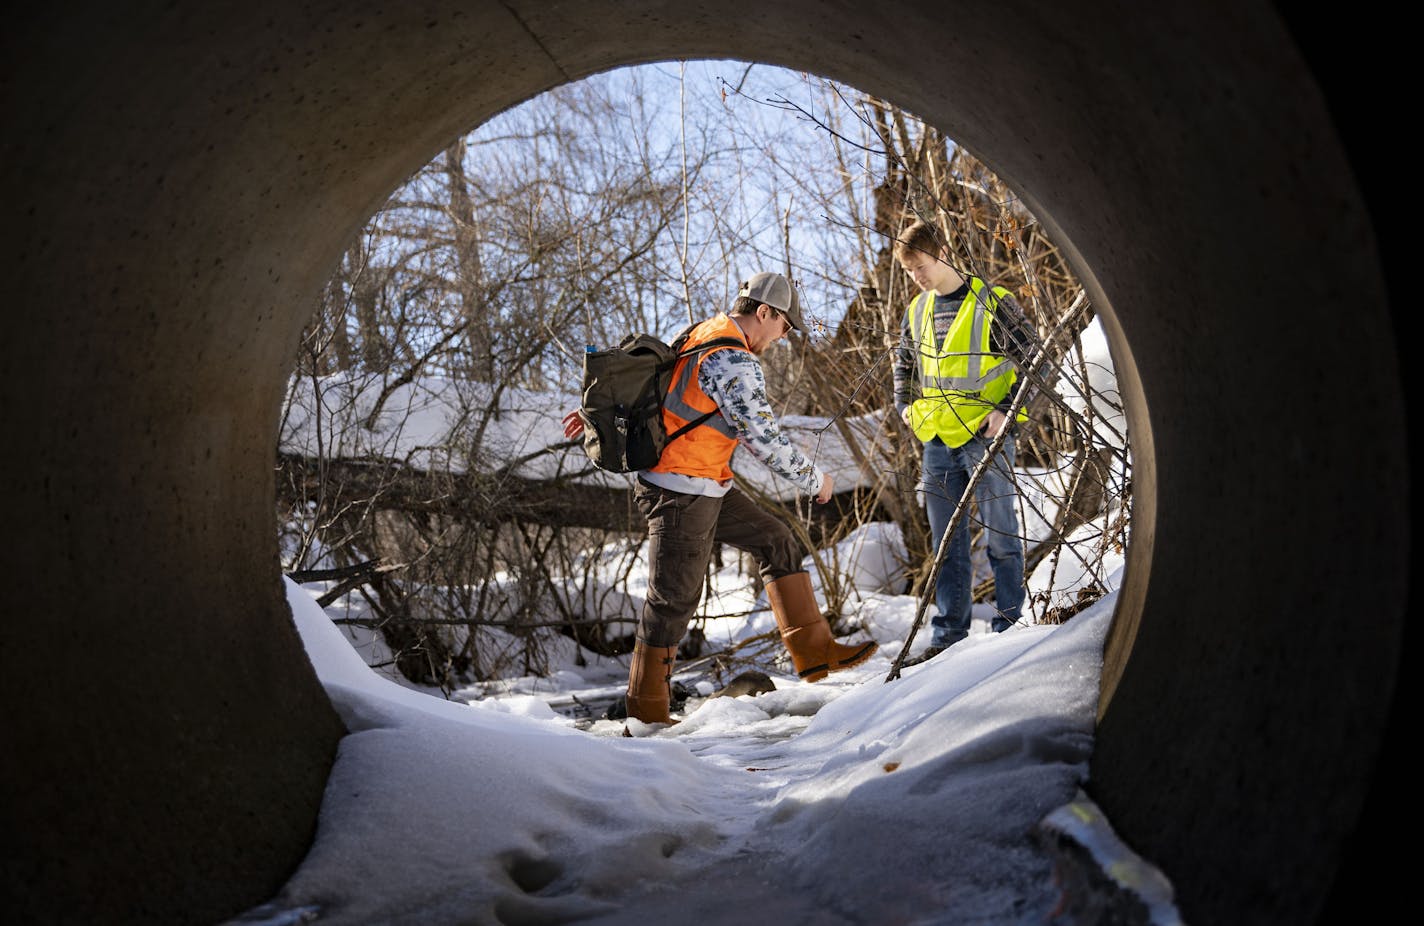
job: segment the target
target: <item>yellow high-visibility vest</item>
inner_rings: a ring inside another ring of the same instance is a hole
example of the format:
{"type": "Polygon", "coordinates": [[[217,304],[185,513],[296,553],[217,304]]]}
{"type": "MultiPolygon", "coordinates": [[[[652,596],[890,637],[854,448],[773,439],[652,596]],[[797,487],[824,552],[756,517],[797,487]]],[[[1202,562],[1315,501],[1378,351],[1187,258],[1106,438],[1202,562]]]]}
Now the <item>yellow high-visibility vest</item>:
{"type": "MultiPolygon", "coordinates": [[[[960,447],[981,428],[984,418],[1008,395],[1018,377],[1013,361],[990,352],[990,328],[1000,298],[1011,294],[1005,287],[993,287],[986,299],[984,280],[971,276],[967,294],[941,345],[935,344],[933,300],[927,291],[914,298],[907,310],[919,357],[920,395],[910,406],[910,426],[918,438],[926,443],[937,436],[949,447],[960,447]]],[[[1027,413],[1021,407],[1015,420],[1027,421],[1027,413]]]]}

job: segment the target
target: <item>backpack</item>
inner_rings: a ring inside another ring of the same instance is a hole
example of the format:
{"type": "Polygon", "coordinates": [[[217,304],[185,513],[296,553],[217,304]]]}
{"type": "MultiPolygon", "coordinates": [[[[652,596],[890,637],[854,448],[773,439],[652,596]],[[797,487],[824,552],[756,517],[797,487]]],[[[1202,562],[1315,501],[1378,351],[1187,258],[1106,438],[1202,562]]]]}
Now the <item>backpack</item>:
{"type": "Polygon", "coordinates": [[[670,345],[649,334],[628,335],[616,348],[586,351],[582,397],[579,413],[584,425],[583,447],[593,465],[609,473],[632,473],[655,466],[667,444],[709,419],[717,410],[703,414],[668,435],[661,414],[675,364],[682,357],[723,346],[744,347],[743,342],[733,337],[714,338],[689,350],[680,349],[693,328],[687,328],[670,345]]]}

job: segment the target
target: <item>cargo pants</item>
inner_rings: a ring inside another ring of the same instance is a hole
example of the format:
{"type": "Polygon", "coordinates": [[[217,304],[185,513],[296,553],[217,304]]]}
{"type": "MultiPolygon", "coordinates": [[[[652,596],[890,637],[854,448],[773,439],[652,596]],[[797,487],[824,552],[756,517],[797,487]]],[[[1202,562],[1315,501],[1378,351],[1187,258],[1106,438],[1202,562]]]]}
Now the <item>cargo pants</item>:
{"type": "Polygon", "coordinates": [[[723,543],[750,554],[756,560],[762,580],[768,582],[803,570],[804,548],[783,521],[760,507],[736,487],[721,497],[686,494],[663,489],[638,480],[633,498],[649,524],[649,574],[647,595],[638,630],[638,637],[650,646],[678,646],[700,601],[706,571],[715,543],[723,543]]]}

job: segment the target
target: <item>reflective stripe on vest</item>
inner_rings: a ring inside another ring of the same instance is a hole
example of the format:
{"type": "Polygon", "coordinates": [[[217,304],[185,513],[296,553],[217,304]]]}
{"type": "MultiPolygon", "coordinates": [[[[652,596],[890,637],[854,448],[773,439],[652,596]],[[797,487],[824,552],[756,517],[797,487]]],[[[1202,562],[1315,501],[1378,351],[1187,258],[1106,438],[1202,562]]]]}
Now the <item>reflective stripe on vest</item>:
{"type": "MultiPolygon", "coordinates": [[[[914,298],[908,310],[911,332],[916,332],[920,372],[921,396],[910,405],[910,426],[919,439],[927,442],[937,437],[949,447],[960,447],[977,433],[984,419],[1009,393],[1017,377],[1014,363],[990,352],[990,330],[999,298],[1009,294],[1009,290],[996,286],[987,300],[982,279],[970,278],[969,289],[947,331],[943,345],[937,349],[934,335],[933,300],[928,292],[914,298]]],[[[1015,417],[1018,422],[1028,419],[1022,408],[1015,417]]]]}
{"type": "MultiPolygon", "coordinates": [[[[989,328],[993,317],[993,309],[982,296],[984,281],[971,277],[969,294],[964,298],[940,348],[936,347],[932,301],[928,292],[922,293],[910,304],[911,330],[917,332],[921,388],[928,394],[929,390],[968,392],[982,392],[991,382],[1014,369],[1012,362],[990,352],[989,328]],[[994,361],[987,371],[983,370],[986,357],[994,361]]],[[[1010,293],[1004,287],[994,287],[993,294],[1000,297],[1010,293]]]]}
{"type": "MultiPolygon", "coordinates": [[[[720,414],[714,414],[701,424],[691,429],[677,440],[668,443],[653,471],[670,472],[725,481],[732,478],[730,460],[737,445],[736,432],[720,414]]],[[[686,424],[717,408],[716,404],[700,387],[697,376],[702,360],[719,350],[747,348],[713,347],[706,351],[682,358],[674,368],[673,379],[663,405],[663,420],[666,431],[670,435],[686,424]]],[[[734,321],[723,313],[695,326],[679,349],[686,350],[720,337],[733,337],[745,344],[745,337],[734,321]]]]}
{"type": "MultiPolygon", "coordinates": [[[[684,424],[697,418],[716,407],[698,385],[694,395],[704,398],[706,407],[698,409],[689,403],[689,385],[696,385],[696,376],[703,354],[684,359],[676,365],[673,380],[664,402],[664,413],[669,412],[682,420],[675,427],[665,421],[669,435],[684,424]]],[[[737,431],[720,415],[714,415],[697,427],[710,427],[728,438],[735,438],[737,431]]],[[[697,339],[696,343],[701,343],[723,335],[715,333],[697,339]]],[[[687,342],[682,347],[683,351],[696,345],[690,336],[687,342]]]]}

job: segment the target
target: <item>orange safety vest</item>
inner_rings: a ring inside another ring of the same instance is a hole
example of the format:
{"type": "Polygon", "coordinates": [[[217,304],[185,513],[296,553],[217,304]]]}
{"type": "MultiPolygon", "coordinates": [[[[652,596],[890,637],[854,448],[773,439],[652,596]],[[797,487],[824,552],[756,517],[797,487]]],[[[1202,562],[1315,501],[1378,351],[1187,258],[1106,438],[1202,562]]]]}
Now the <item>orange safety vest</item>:
{"type": "MultiPolygon", "coordinates": [[[[730,461],[737,444],[736,432],[721,415],[714,415],[666,446],[658,462],[650,471],[709,478],[723,482],[733,478],[730,461]]],[[[719,350],[741,348],[716,347],[680,359],[675,366],[671,384],[663,408],[663,422],[668,435],[705,413],[716,410],[716,404],[700,387],[697,374],[704,359],[719,350]]],[[[685,350],[719,337],[733,337],[746,344],[745,337],[738,325],[726,314],[720,314],[695,326],[680,349],[685,350]]]]}

